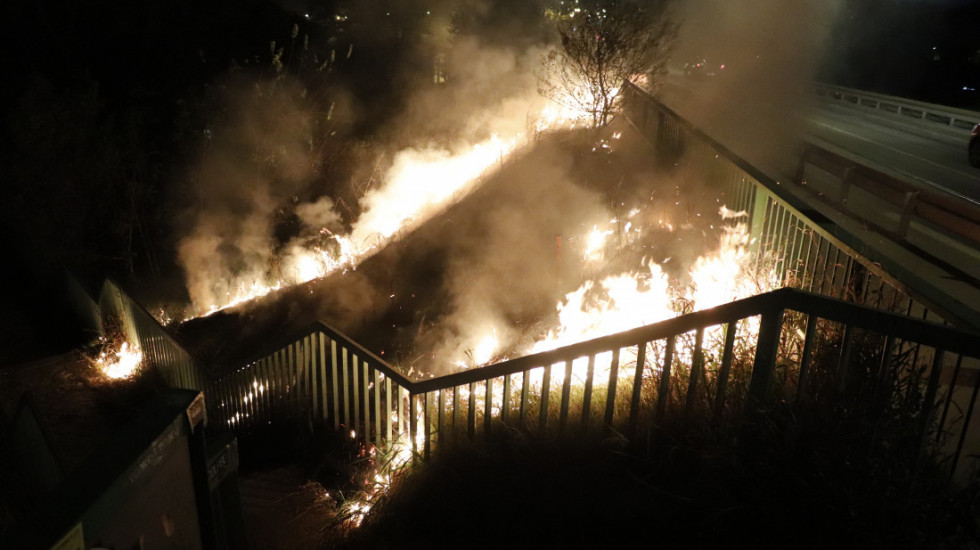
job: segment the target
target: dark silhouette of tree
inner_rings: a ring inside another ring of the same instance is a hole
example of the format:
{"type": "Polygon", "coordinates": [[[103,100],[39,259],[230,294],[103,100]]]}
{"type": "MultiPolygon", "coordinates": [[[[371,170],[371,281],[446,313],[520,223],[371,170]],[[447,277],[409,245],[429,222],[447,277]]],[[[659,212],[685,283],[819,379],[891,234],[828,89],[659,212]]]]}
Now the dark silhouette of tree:
{"type": "Polygon", "coordinates": [[[544,57],[539,78],[539,92],[546,97],[581,114],[594,127],[603,127],[620,108],[622,83],[631,80],[644,76],[654,88],[666,71],[666,66],[677,35],[678,26],[669,9],[669,0],[644,2],[617,2],[609,0],[597,0],[591,2],[567,3],[548,9],[548,16],[553,22],[561,43],[544,57]]]}

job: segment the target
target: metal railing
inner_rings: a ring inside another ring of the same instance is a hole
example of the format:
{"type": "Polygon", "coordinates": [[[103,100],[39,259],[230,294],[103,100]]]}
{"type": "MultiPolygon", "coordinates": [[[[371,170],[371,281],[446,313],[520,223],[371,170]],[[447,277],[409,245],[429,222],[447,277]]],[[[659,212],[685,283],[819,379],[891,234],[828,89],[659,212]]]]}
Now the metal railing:
{"type": "MultiPolygon", "coordinates": [[[[980,206],[968,201],[924,189],[823,148],[811,144],[806,146],[800,158],[795,181],[803,189],[807,190],[815,199],[832,205],[845,214],[861,221],[903,246],[917,250],[920,255],[933,256],[927,250],[944,241],[948,241],[946,248],[955,248],[956,243],[974,250],[980,247],[980,206]],[[856,210],[852,203],[861,204],[856,210]]],[[[977,281],[976,259],[973,255],[960,257],[948,252],[943,258],[931,257],[932,262],[939,262],[962,279],[977,281]]]]}
{"type": "Polygon", "coordinates": [[[818,97],[838,100],[899,117],[905,120],[913,119],[934,126],[940,126],[969,131],[980,122],[980,112],[934,104],[823,83],[815,83],[815,89],[818,97]]]}
{"type": "Polygon", "coordinates": [[[206,373],[191,355],[140,305],[131,298],[116,283],[106,280],[98,301],[104,334],[118,329],[130,343],[138,344],[144,358],[144,363],[158,370],[170,387],[209,392],[209,379],[206,373]]]}
{"type": "Polygon", "coordinates": [[[939,325],[814,294],[786,288],[613,335],[485,367],[411,384],[408,388],[412,399],[421,399],[424,455],[460,437],[474,438],[491,431],[496,423],[515,425],[537,434],[611,428],[630,436],[674,418],[706,417],[735,420],[749,407],[771,403],[838,399],[843,395],[862,395],[883,409],[898,403],[916,410],[916,438],[921,445],[940,444],[951,475],[969,470],[960,458],[980,451],[980,442],[968,438],[980,384],[980,342],[975,335],[939,325]]]}
{"type": "MultiPolygon", "coordinates": [[[[212,429],[244,433],[266,426],[277,429],[301,421],[351,432],[351,436],[382,448],[399,441],[425,457],[454,442],[483,437],[502,424],[542,435],[613,429],[630,437],[672,420],[739,421],[745,411],[771,403],[830,402],[851,396],[884,410],[898,406],[914,412],[918,445],[939,449],[950,474],[965,475],[972,465],[962,459],[980,453],[980,442],[969,429],[977,423],[976,401],[980,390],[980,338],[975,334],[801,290],[785,288],[706,310],[687,314],[666,321],[524,357],[427,380],[409,380],[394,367],[320,321],[270,347],[236,371],[206,383],[208,415],[212,429]]],[[[107,285],[109,298],[129,306],[111,310],[146,318],[157,327],[137,329],[146,343],[148,332],[166,330],[114,285],[107,285]]],[[[152,365],[167,368],[171,351],[153,348],[146,358],[152,365]]],[[[170,342],[169,337],[156,334],[156,340],[170,342]]],[[[167,377],[172,383],[181,383],[180,377],[167,377]]]]}
{"type": "Polygon", "coordinates": [[[680,165],[697,173],[700,181],[716,187],[730,209],[747,212],[755,252],[760,261],[770,262],[779,273],[782,285],[820,293],[920,318],[948,322],[973,331],[980,326],[980,320],[976,312],[935,293],[926,294],[919,290],[927,286],[905,267],[876,252],[860,239],[832,221],[811,205],[787,190],[787,186],[764,173],[636,86],[627,82],[625,86],[625,116],[629,123],[650,142],[659,161],[666,166],[680,165]]]}
{"type": "Polygon", "coordinates": [[[317,321],[299,333],[269,348],[241,368],[214,380],[210,414],[217,427],[246,432],[280,421],[307,421],[351,432],[352,436],[378,445],[407,436],[410,430],[408,407],[411,382],[397,370],[344,335],[317,321]]]}

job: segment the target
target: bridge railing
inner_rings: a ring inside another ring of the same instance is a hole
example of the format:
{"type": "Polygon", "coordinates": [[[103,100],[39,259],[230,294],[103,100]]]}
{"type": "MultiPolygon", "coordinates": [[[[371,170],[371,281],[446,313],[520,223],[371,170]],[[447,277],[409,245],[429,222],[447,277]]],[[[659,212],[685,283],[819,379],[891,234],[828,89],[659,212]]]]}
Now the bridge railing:
{"type": "Polygon", "coordinates": [[[980,112],[939,105],[845,87],[823,83],[816,83],[815,87],[818,96],[822,98],[842,101],[895,116],[920,121],[933,126],[947,127],[968,132],[980,121],[980,112]]]}
{"type": "Polygon", "coordinates": [[[768,262],[777,272],[782,285],[820,293],[916,317],[949,322],[971,329],[980,328],[980,315],[943,295],[917,291],[926,286],[916,273],[876,252],[860,239],[829,219],[813,206],[785,188],[792,182],[777,181],[701,131],[688,121],[633,84],[627,82],[625,90],[625,115],[630,124],[650,141],[656,156],[662,164],[676,166],[699,173],[701,181],[717,187],[731,209],[747,212],[755,252],[760,262],[768,262]]]}

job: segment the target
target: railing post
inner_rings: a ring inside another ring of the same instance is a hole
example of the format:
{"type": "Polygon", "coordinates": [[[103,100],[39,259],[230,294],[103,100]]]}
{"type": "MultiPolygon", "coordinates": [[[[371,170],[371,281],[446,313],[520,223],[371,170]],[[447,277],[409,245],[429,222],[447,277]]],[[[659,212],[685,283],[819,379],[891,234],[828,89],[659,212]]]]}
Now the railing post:
{"type": "Polygon", "coordinates": [[[754,191],[754,196],[750,221],[750,251],[753,255],[758,256],[765,237],[764,232],[767,208],[769,200],[768,192],[761,186],[756,185],[754,191]]]}
{"type": "Polygon", "coordinates": [[[748,393],[748,403],[755,407],[765,403],[771,384],[772,375],[776,361],[784,312],[782,306],[763,313],[759,333],[748,393]]]}
{"type": "Polygon", "coordinates": [[[607,398],[604,419],[605,429],[609,429],[613,427],[617,386],[619,359],[620,361],[620,347],[613,348],[613,354],[610,366],[610,371],[607,389],[607,398]]]}
{"type": "Polygon", "coordinates": [[[659,424],[663,421],[666,411],[667,404],[669,399],[671,367],[675,343],[675,337],[668,337],[666,344],[658,390],[655,421],[659,424]]]}
{"type": "Polygon", "coordinates": [[[699,379],[703,376],[703,349],[704,328],[698,328],[696,335],[695,349],[693,355],[691,368],[689,372],[688,385],[685,407],[685,421],[688,421],[696,403],[696,396],[699,379]]]}

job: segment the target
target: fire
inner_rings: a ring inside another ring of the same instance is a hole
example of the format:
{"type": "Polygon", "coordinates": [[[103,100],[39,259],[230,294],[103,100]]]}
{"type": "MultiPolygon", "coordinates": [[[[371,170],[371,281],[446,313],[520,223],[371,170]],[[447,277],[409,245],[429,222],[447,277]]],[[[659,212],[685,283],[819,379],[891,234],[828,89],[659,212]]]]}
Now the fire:
{"type": "Polygon", "coordinates": [[[585,261],[600,262],[603,258],[603,248],[609,235],[613,234],[613,230],[599,230],[597,226],[594,226],[592,231],[588,234],[584,256],[585,261]]]}
{"type": "Polygon", "coordinates": [[[104,345],[102,350],[94,361],[97,368],[107,377],[111,379],[128,379],[134,376],[142,363],[143,355],[139,347],[135,345],[131,346],[128,342],[124,342],[116,349],[110,345],[104,345]]]}
{"type": "Polygon", "coordinates": [[[320,231],[322,238],[315,244],[292,243],[281,259],[281,268],[279,274],[249,272],[230,283],[226,291],[213,293],[211,305],[199,306],[189,318],[204,316],[262,297],[286,287],[324,277],[336,272],[356,269],[360,263],[406,232],[410,231],[471,191],[484,175],[494,167],[503,164],[513,151],[526,141],[526,136],[516,136],[506,139],[495,135],[467,148],[452,149],[428,148],[421,150],[409,149],[398,154],[387,173],[385,186],[367,192],[361,199],[363,214],[352,224],[348,235],[335,234],[323,227],[320,231]]]}
{"type": "MultiPolygon", "coordinates": [[[[608,276],[599,281],[587,280],[576,290],[568,294],[557,306],[559,326],[533,346],[532,352],[539,352],[661,321],[694,309],[705,309],[775,288],[777,282],[773,276],[760,276],[754,272],[748,249],[749,240],[746,225],[739,225],[724,227],[718,248],[711,253],[698,258],[689,271],[690,282],[671,281],[658,264],[648,259],[644,270],[608,276]]],[[[595,249],[594,242],[602,242],[606,233],[594,229],[590,234],[586,257],[591,258],[595,249]]]]}

